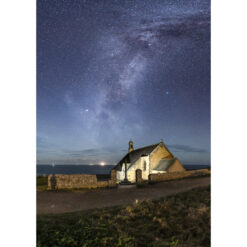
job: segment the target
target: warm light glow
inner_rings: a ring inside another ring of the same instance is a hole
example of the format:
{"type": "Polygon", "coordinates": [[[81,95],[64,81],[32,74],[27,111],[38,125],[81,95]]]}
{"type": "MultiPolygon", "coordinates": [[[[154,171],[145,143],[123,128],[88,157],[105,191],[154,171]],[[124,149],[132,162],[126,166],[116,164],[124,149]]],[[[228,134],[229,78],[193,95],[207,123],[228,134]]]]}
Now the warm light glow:
{"type": "Polygon", "coordinates": [[[106,164],[103,162],[101,162],[100,165],[103,166],[106,164]]]}

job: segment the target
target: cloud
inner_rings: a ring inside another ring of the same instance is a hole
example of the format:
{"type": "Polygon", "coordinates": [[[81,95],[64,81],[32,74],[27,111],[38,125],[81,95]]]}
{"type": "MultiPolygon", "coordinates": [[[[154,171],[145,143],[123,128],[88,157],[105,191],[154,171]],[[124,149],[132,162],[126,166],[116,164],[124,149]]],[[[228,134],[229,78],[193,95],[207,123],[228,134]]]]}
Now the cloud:
{"type": "Polygon", "coordinates": [[[97,164],[97,161],[89,159],[75,158],[70,158],[72,159],[66,158],[68,159],[64,158],[63,159],[55,158],[57,159],[52,159],[46,158],[48,159],[39,159],[37,160],[37,164],[52,164],[54,161],[56,165],[69,164],[74,164],[74,165],[78,164],[82,165],[80,164],[87,164],[85,165],[92,164],[97,164]]]}
{"type": "Polygon", "coordinates": [[[63,150],[63,154],[64,153],[69,156],[76,157],[82,157],[97,156],[101,155],[108,154],[108,152],[102,152],[102,150],[98,149],[86,149],[82,150],[63,150]]]}
{"type": "Polygon", "coordinates": [[[172,145],[167,145],[168,148],[174,150],[174,152],[188,152],[203,153],[208,153],[208,151],[207,150],[198,148],[192,147],[188,145],[183,145],[176,144],[172,145]]]}

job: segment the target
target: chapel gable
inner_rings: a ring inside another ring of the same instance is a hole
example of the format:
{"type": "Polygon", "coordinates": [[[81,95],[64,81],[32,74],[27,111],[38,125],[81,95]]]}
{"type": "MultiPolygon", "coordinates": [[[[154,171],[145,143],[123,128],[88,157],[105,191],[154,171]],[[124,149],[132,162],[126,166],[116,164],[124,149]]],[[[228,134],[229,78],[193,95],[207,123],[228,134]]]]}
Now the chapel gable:
{"type": "Polygon", "coordinates": [[[150,159],[150,173],[154,167],[156,167],[161,159],[170,159],[174,158],[174,157],[167,147],[165,146],[163,142],[160,142],[160,143],[152,153],[151,152],[150,159]]]}

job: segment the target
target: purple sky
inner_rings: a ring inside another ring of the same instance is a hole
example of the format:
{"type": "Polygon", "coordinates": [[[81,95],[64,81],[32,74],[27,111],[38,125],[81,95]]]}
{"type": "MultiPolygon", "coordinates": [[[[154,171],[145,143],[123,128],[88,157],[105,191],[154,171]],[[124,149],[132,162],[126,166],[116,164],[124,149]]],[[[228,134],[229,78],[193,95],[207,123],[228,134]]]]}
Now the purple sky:
{"type": "Polygon", "coordinates": [[[103,161],[107,164],[115,164],[127,152],[129,139],[133,139],[135,148],[159,142],[161,138],[170,149],[183,163],[210,164],[210,1],[194,1],[137,0],[121,1],[105,0],[71,1],[52,1],[38,0],[37,5],[37,164],[49,164],[53,162],[60,164],[97,164],[103,161]]]}

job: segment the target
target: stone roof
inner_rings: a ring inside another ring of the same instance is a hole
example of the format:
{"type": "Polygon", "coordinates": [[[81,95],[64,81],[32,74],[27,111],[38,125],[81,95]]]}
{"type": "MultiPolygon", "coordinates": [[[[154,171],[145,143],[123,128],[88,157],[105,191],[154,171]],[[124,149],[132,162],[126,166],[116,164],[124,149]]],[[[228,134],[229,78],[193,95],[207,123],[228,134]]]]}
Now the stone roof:
{"type": "Polygon", "coordinates": [[[175,162],[176,158],[172,158],[174,159],[161,159],[158,164],[154,169],[153,167],[153,170],[160,171],[167,171],[170,166],[175,162]]]}
{"type": "Polygon", "coordinates": [[[125,159],[127,163],[131,163],[133,165],[140,157],[148,155],[161,143],[157,143],[152,145],[143,147],[132,151],[132,152],[126,154],[118,163],[113,169],[119,170],[123,170],[121,168],[125,161],[125,159]]]}

